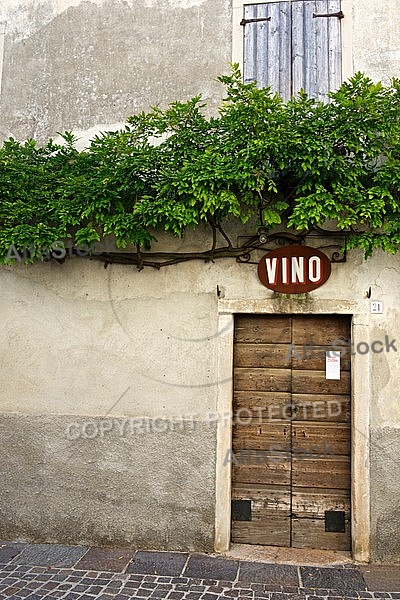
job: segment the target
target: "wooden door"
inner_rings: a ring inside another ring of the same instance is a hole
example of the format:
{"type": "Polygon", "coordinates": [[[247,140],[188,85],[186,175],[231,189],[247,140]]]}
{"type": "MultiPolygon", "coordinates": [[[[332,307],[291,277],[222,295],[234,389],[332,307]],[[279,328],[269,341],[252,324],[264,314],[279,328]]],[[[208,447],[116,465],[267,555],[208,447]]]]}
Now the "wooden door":
{"type": "Polygon", "coordinates": [[[350,335],[350,317],[334,315],[238,315],[235,320],[234,367],[234,418],[232,452],[229,459],[232,464],[232,541],[237,543],[350,550],[350,357],[347,346],[350,335]],[[326,352],[333,349],[334,340],[341,340],[344,354],[340,358],[340,379],[326,379],[326,352]]]}

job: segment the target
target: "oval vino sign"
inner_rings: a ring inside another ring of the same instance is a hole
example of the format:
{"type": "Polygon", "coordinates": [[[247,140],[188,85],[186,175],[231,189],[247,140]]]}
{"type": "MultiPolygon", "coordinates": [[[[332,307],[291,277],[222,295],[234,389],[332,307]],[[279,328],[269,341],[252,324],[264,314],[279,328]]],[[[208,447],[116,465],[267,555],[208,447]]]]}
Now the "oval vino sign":
{"type": "Polygon", "coordinates": [[[328,280],[331,272],[331,264],[329,259],[325,254],[318,250],[307,246],[297,245],[283,247],[269,252],[262,257],[258,265],[258,275],[260,280],[267,288],[281,293],[292,294],[298,294],[311,291],[321,286],[328,280]]]}

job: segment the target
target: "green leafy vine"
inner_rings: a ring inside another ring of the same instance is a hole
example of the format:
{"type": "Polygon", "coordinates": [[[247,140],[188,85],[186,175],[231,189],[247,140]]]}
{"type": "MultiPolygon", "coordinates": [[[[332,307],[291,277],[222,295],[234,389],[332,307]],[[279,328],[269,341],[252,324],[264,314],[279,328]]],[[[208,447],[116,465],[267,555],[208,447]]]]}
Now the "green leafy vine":
{"type": "Polygon", "coordinates": [[[227,221],[243,223],[254,217],[268,232],[280,224],[290,230],[306,231],[327,222],[334,223],[337,230],[349,232],[347,248],[361,248],[367,257],[377,248],[395,254],[400,244],[400,82],[394,79],[389,87],[373,82],[361,73],[356,74],[330,95],[330,102],[325,104],[309,98],[303,91],[286,103],[268,89],[257,89],[256,84],[244,84],[236,64],[229,75],[218,78],[227,88],[217,117],[205,117],[203,101],[198,97],[130,117],[123,130],[98,134],[82,152],[77,150],[75,137],[69,132],[63,134],[63,142],[56,144],[52,139],[41,148],[32,138],[22,143],[10,138],[0,148],[0,262],[10,263],[10,247],[31,249],[27,261],[43,259],[43,248],[51,248],[56,240],[72,240],[72,245],[91,244],[112,235],[117,248],[133,248],[136,255],[155,247],[157,231],[162,230],[180,236],[187,229],[206,223],[225,238],[226,246],[218,255],[228,256],[232,245],[224,230],[227,221]]]}

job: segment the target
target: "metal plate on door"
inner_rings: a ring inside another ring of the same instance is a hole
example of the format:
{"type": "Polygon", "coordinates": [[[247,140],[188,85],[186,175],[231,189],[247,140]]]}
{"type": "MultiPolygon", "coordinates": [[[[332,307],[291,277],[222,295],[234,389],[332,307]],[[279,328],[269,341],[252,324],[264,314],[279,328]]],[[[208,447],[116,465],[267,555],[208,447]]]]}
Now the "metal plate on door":
{"type": "Polygon", "coordinates": [[[251,500],[232,500],[232,521],[252,521],[251,506],[251,500]]]}
{"type": "Polygon", "coordinates": [[[325,511],[325,531],[328,532],[341,533],[345,533],[345,511],[325,511]]]}

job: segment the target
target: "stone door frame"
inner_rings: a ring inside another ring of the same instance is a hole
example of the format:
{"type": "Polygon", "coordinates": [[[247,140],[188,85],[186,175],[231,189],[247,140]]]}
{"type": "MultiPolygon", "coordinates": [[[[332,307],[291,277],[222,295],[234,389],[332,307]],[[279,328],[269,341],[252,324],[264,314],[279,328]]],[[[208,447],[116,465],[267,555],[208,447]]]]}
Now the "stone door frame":
{"type": "MultiPolygon", "coordinates": [[[[369,314],[362,310],[357,302],[344,302],[314,299],[305,301],[297,298],[282,298],[247,300],[220,300],[218,306],[219,317],[218,330],[218,378],[217,411],[220,416],[217,432],[216,481],[215,551],[222,553],[229,550],[231,529],[231,464],[223,465],[227,450],[231,449],[232,433],[233,362],[234,318],[235,313],[260,314],[344,314],[352,316],[351,333],[355,349],[360,342],[369,342],[369,314]]],[[[370,501],[369,434],[371,398],[370,371],[371,354],[363,354],[356,353],[351,358],[351,393],[352,413],[351,470],[351,520],[352,556],[355,561],[368,562],[370,557],[370,501]]]]}

